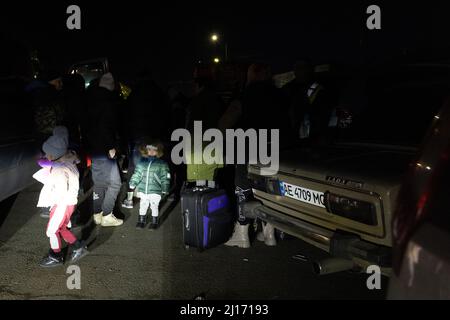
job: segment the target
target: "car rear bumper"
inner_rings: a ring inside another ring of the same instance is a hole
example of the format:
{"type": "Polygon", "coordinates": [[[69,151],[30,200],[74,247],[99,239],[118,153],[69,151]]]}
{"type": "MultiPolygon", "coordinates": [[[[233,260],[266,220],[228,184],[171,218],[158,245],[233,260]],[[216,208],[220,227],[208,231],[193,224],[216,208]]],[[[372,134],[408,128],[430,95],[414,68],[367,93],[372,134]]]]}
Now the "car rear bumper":
{"type": "Polygon", "coordinates": [[[261,204],[256,206],[254,202],[246,203],[247,208],[246,212],[252,212],[252,216],[270,223],[277,229],[301,239],[308,243],[329,253],[331,256],[341,258],[352,260],[358,265],[365,268],[370,265],[378,265],[382,270],[383,274],[389,275],[391,264],[391,248],[371,243],[360,239],[357,235],[336,231],[332,231],[327,229],[284,214],[278,211],[261,204]]]}

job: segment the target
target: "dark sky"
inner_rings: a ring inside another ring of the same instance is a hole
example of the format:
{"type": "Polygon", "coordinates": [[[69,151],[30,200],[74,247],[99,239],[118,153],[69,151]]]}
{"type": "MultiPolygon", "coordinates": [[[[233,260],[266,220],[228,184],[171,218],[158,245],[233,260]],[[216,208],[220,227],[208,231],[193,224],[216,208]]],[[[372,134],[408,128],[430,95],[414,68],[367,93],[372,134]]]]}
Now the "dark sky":
{"type": "Polygon", "coordinates": [[[165,81],[182,79],[187,80],[191,75],[195,60],[209,60],[215,49],[207,39],[211,31],[217,31],[228,45],[230,58],[254,57],[270,62],[275,72],[286,71],[298,57],[309,57],[316,63],[332,61],[357,64],[366,61],[384,61],[404,53],[424,52],[430,56],[442,54],[450,47],[450,14],[445,1],[428,1],[422,4],[398,1],[383,2],[369,1],[219,1],[170,1],[158,3],[151,1],[101,1],[81,2],[75,0],[71,2],[57,1],[42,1],[2,4],[0,18],[0,34],[7,39],[38,50],[43,59],[60,67],[79,60],[107,55],[118,72],[131,75],[146,66],[150,67],[156,75],[165,81]],[[79,4],[82,12],[82,31],[69,31],[66,27],[66,9],[69,4],[79,4]],[[366,29],[366,9],[369,4],[378,4],[382,11],[382,30],[370,31],[366,29]]]}

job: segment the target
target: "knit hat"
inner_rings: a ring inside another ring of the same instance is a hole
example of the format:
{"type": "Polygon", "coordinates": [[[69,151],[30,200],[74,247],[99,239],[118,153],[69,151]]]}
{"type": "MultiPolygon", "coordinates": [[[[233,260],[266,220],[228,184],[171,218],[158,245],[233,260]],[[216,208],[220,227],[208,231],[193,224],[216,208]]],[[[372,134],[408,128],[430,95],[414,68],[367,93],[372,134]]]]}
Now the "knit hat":
{"type": "Polygon", "coordinates": [[[105,74],[100,78],[99,87],[102,87],[110,91],[112,91],[115,89],[115,85],[113,75],[109,72],[105,74]]]}
{"type": "Polygon", "coordinates": [[[51,155],[57,159],[63,156],[67,153],[68,143],[66,137],[58,135],[54,135],[50,137],[44,142],[44,143],[42,148],[46,155],[51,155]]]}

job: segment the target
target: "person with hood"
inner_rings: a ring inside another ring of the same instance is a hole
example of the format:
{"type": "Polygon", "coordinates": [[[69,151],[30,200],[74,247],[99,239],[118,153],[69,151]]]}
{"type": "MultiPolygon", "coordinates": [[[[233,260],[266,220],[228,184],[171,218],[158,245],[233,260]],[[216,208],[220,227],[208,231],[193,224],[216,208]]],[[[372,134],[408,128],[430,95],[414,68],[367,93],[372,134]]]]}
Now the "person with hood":
{"type": "Polygon", "coordinates": [[[156,140],[142,143],[139,147],[141,157],[129,182],[129,188],[126,201],[132,202],[133,194],[136,189],[140,198],[139,217],[136,228],[143,229],[146,224],[146,217],[148,208],[151,208],[152,221],[150,227],[155,230],[159,224],[159,204],[162,198],[168,196],[170,185],[170,173],[168,164],[160,158],[163,156],[163,144],[156,140]]]}
{"type": "Polygon", "coordinates": [[[94,187],[93,197],[94,211],[94,222],[104,227],[115,226],[119,226],[123,224],[123,220],[116,217],[113,213],[115,203],[121,187],[121,180],[117,158],[117,114],[118,96],[114,93],[115,86],[115,82],[111,73],[106,73],[100,78],[98,86],[90,86],[87,91],[87,105],[86,144],[87,152],[91,156],[92,162],[91,170],[94,187]]]}
{"type": "Polygon", "coordinates": [[[50,218],[47,227],[46,234],[50,241],[50,249],[48,255],[45,256],[39,264],[43,267],[53,267],[61,265],[65,262],[61,250],[61,238],[71,246],[72,250],[70,263],[74,263],[83,257],[88,253],[86,246],[79,240],[75,236],[68,228],[70,220],[78,201],[79,181],[79,175],[77,167],[78,159],[75,153],[68,150],[68,138],[65,134],[66,130],[55,130],[54,134],[45,141],[42,148],[45,153],[47,160],[39,162],[43,168],[33,175],[34,178],[44,184],[39,196],[38,207],[51,207],[50,218]]]}

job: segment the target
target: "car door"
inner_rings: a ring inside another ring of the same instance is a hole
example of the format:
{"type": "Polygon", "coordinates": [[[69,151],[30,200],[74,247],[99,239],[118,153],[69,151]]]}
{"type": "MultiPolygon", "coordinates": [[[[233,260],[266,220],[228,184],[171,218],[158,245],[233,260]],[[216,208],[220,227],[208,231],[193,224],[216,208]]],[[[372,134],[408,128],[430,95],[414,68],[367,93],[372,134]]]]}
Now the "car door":
{"type": "Polygon", "coordinates": [[[38,166],[36,162],[40,154],[40,148],[34,138],[33,133],[33,111],[31,105],[27,99],[24,90],[25,84],[22,80],[9,78],[10,79],[0,79],[0,109],[4,113],[0,117],[0,201],[1,201],[22,190],[34,182],[32,175],[38,170],[38,166]]]}

